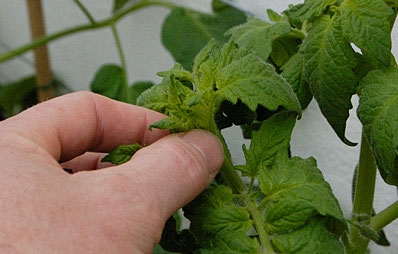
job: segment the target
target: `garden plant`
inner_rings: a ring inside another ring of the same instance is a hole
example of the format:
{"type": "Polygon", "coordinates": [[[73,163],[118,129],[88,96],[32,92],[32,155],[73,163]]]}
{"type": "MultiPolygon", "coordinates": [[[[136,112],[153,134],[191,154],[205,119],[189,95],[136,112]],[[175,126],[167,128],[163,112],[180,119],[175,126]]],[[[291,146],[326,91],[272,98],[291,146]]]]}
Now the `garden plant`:
{"type": "MultiPolygon", "coordinates": [[[[270,23],[234,8],[234,2],[213,0],[213,14],[202,13],[167,1],[137,0],[114,0],[113,17],[97,21],[79,0],[74,0],[88,18],[89,23],[67,29],[37,40],[0,56],[2,62],[61,37],[82,31],[110,27],[119,50],[121,65],[105,65],[99,69],[91,84],[92,90],[111,98],[149,108],[170,116],[153,124],[149,128],[168,129],[171,133],[200,129],[210,131],[221,140],[225,153],[225,161],[215,181],[198,197],[167,221],[160,243],[155,249],[155,253],[238,253],[365,254],[370,240],[385,247],[390,244],[382,229],[398,217],[398,201],[378,213],[373,212],[373,204],[376,174],[378,169],[386,184],[398,186],[398,68],[391,50],[391,33],[398,10],[398,0],[307,0],[303,3],[291,6],[280,14],[266,9],[270,23]],[[290,152],[290,139],[295,124],[314,97],[322,113],[340,140],[349,146],[361,145],[358,166],[354,169],[352,214],[344,216],[330,186],[325,180],[314,158],[293,157],[290,152]],[[150,6],[163,6],[172,10],[162,25],[162,42],[177,62],[173,68],[157,74],[164,79],[160,84],[141,82],[129,86],[124,56],[116,25],[119,20],[135,11],[150,6]],[[242,146],[246,161],[245,165],[235,165],[221,131],[233,125],[240,125],[245,138],[251,139],[250,147],[242,146]],[[363,126],[361,143],[357,144],[347,139],[345,131],[353,94],[360,97],[357,114],[363,126]],[[181,215],[190,221],[189,228],[181,228],[181,215]]],[[[118,164],[124,163],[146,144],[132,144],[119,147],[102,160],[118,164]]],[[[14,113],[6,96],[15,84],[10,84],[0,91],[0,105],[9,115],[14,113]]]]}

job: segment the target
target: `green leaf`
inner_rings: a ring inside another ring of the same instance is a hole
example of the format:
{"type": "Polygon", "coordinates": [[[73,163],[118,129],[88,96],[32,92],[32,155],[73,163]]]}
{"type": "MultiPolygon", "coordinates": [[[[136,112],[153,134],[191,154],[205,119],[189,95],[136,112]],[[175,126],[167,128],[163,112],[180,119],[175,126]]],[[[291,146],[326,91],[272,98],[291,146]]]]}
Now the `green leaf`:
{"type": "Polygon", "coordinates": [[[7,84],[1,86],[0,95],[0,107],[6,115],[8,117],[12,116],[33,105],[37,103],[36,88],[36,80],[35,76],[29,76],[31,77],[24,78],[15,82],[7,84]]]}
{"type": "Polygon", "coordinates": [[[254,54],[250,54],[231,63],[217,72],[215,77],[216,87],[220,90],[216,91],[219,95],[235,104],[239,99],[254,112],[259,104],[270,110],[276,110],[280,106],[281,106],[288,110],[297,112],[301,115],[301,108],[297,98],[289,84],[280,76],[275,71],[273,67],[257,58],[254,54]]]}
{"type": "Polygon", "coordinates": [[[323,16],[314,23],[308,33],[308,35],[303,44],[301,51],[304,55],[304,68],[306,79],[310,86],[312,92],[320,107],[321,111],[340,139],[348,145],[355,145],[345,137],[346,122],[349,116],[349,111],[352,107],[351,98],[355,92],[357,83],[356,77],[351,68],[355,67],[356,63],[356,58],[355,53],[348,42],[344,38],[341,29],[339,20],[329,18],[329,16],[323,16]]]}
{"type": "Polygon", "coordinates": [[[221,185],[210,185],[200,196],[183,208],[185,217],[191,220],[190,229],[194,234],[204,252],[199,253],[215,253],[216,250],[231,251],[230,253],[255,253],[259,248],[258,240],[251,240],[245,233],[252,225],[252,221],[247,211],[237,206],[233,201],[233,196],[232,191],[229,187],[221,185]]]}
{"type": "Polygon", "coordinates": [[[103,162],[109,162],[113,164],[119,165],[128,162],[137,151],[144,147],[138,144],[133,144],[131,145],[122,145],[118,147],[107,155],[100,161],[103,162]]]}
{"type": "Polygon", "coordinates": [[[116,65],[103,65],[97,72],[94,78],[91,83],[90,88],[91,86],[91,91],[119,101],[126,102],[131,102],[130,96],[129,89],[123,78],[123,71],[121,67],[116,65]]]}
{"type": "Polygon", "coordinates": [[[174,252],[170,252],[163,249],[160,245],[156,245],[154,248],[153,254],[174,254],[172,253],[177,254],[174,252]]]}
{"type": "Polygon", "coordinates": [[[313,20],[318,17],[322,16],[322,15],[326,10],[328,7],[336,3],[338,1],[336,0],[305,0],[304,4],[300,4],[292,6],[288,10],[284,12],[288,17],[291,23],[298,28],[301,28],[302,24],[305,20],[313,20]]]}
{"type": "Polygon", "coordinates": [[[345,37],[361,49],[363,53],[379,61],[384,65],[388,67],[390,63],[391,41],[391,29],[389,19],[393,14],[392,9],[382,0],[345,0],[340,8],[342,29],[345,37]]]}
{"type": "Polygon", "coordinates": [[[177,79],[182,82],[186,81],[191,82],[192,82],[192,77],[190,72],[188,71],[183,70],[181,64],[176,64],[171,70],[160,72],[157,73],[158,76],[163,77],[169,77],[172,75],[177,79]]]}
{"type": "Polygon", "coordinates": [[[398,98],[398,68],[394,67],[384,71],[378,70],[370,72],[361,82],[362,90],[362,94],[360,98],[360,105],[358,109],[358,115],[363,125],[365,134],[372,149],[378,167],[382,177],[387,184],[398,185],[398,98]]]}
{"type": "Polygon", "coordinates": [[[181,231],[177,228],[177,223],[176,219],[172,216],[167,220],[162,233],[162,237],[159,243],[164,250],[174,252],[180,252],[184,253],[188,252],[190,253],[198,249],[199,247],[196,242],[192,234],[189,230],[185,229],[181,231]]]}
{"type": "Polygon", "coordinates": [[[174,9],[164,22],[162,30],[162,41],[164,46],[169,50],[171,54],[177,62],[181,63],[185,70],[192,70],[193,61],[198,52],[205,46],[210,39],[214,38],[219,42],[225,42],[226,38],[222,36],[228,29],[242,23],[246,20],[246,16],[241,12],[233,8],[227,7],[213,15],[204,14],[184,9],[174,9]]]}
{"type": "Polygon", "coordinates": [[[130,88],[131,100],[132,105],[133,104],[136,104],[137,102],[138,97],[145,91],[152,87],[154,85],[152,82],[146,81],[142,81],[134,83],[130,88]]]}
{"type": "Polygon", "coordinates": [[[213,0],[212,3],[212,8],[214,12],[220,12],[228,8],[230,8],[230,6],[222,1],[220,0],[213,0]]]}
{"type": "Polygon", "coordinates": [[[283,17],[271,9],[267,9],[267,14],[269,18],[272,22],[276,22],[283,21],[283,17]]]}
{"type": "Polygon", "coordinates": [[[301,108],[304,109],[308,106],[313,97],[309,85],[305,79],[304,67],[305,59],[303,54],[298,53],[292,57],[281,67],[281,72],[282,70],[281,76],[285,78],[287,82],[291,85],[293,90],[296,94],[301,105],[301,108]]]}
{"type": "Polygon", "coordinates": [[[276,36],[277,36],[289,33],[291,30],[291,26],[287,21],[283,21],[272,24],[270,24],[257,18],[252,17],[248,19],[248,22],[239,26],[235,27],[231,29],[224,34],[227,36],[232,36],[231,38],[242,48],[246,48],[251,50],[255,52],[263,61],[267,61],[268,58],[272,50],[272,42],[276,36]]]}
{"type": "Polygon", "coordinates": [[[149,89],[145,91],[138,97],[137,101],[137,105],[151,109],[161,113],[166,113],[167,108],[168,104],[168,93],[170,81],[170,77],[166,79],[162,79],[164,80],[159,84],[153,86],[149,89]]]}
{"type": "Polygon", "coordinates": [[[280,151],[287,151],[290,141],[292,132],[296,119],[296,114],[291,112],[283,112],[276,114],[263,122],[259,130],[252,133],[252,141],[249,149],[248,150],[244,144],[243,149],[246,160],[246,170],[242,171],[243,176],[257,177],[260,163],[269,167],[274,163],[275,155],[280,151]]]}
{"type": "Polygon", "coordinates": [[[339,241],[338,236],[333,234],[328,231],[326,223],[324,219],[317,218],[312,218],[305,226],[287,234],[277,234],[272,237],[272,243],[279,251],[284,253],[299,254],[344,254],[344,249],[343,245],[339,241]]]}
{"type": "Polygon", "coordinates": [[[343,214],[335,197],[328,183],[325,181],[321,172],[317,167],[315,159],[311,158],[305,159],[294,157],[290,160],[286,160],[287,156],[283,156],[274,162],[273,166],[270,170],[264,162],[260,166],[260,173],[258,178],[262,192],[267,195],[265,199],[262,203],[266,202],[265,219],[269,231],[273,233],[285,233],[305,225],[309,219],[317,214],[329,217],[345,225],[343,214]]]}
{"type": "Polygon", "coordinates": [[[283,36],[279,37],[272,42],[272,53],[271,51],[270,58],[271,62],[279,68],[285,64],[290,58],[298,52],[300,44],[302,43],[301,39],[295,38],[289,38],[290,35],[285,35],[287,36],[283,36]]]}

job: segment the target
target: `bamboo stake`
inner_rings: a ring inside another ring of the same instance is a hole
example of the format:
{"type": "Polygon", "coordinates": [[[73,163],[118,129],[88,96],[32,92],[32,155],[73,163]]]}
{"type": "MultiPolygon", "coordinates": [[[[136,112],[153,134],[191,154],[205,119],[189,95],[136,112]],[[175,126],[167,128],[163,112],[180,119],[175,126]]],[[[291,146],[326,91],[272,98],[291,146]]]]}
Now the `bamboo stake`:
{"type": "MultiPolygon", "coordinates": [[[[48,45],[44,44],[34,50],[35,63],[36,67],[36,79],[37,87],[38,101],[41,102],[55,97],[55,92],[52,86],[52,82],[53,80],[50,65],[47,46],[48,45]]],[[[27,0],[27,3],[29,16],[32,41],[42,37],[46,37],[45,29],[44,18],[42,9],[41,0],[27,0]]]]}

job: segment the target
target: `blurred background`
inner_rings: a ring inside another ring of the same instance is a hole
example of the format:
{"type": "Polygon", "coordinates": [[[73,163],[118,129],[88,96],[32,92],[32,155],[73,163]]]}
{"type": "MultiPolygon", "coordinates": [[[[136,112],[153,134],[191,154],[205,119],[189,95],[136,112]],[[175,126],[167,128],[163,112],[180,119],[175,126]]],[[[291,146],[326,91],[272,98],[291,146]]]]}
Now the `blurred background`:
{"type": "MultiPolygon", "coordinates": [[[[330,184],[341,205],[346,217],[350,217],[351,205],[351,184],[354,167],[356,166],[359,154],[359,146],[349,147],[341,142],[321,114],[316,102],[313,100],[294,129],[292,141],[292,154],[304,157],[314,156],[317,160],[319,168],[323,171],[326,179],[330,184]]],[[[88,90],[97,70],[101,65],[120,62],[116,46],[110,28],[100,30],[84,32],[49,43],[49,52],[51,67],[56,77],[60,80],[72,91],[88,90]]],[[[130,83],[145,80],[158,82],[162,79],[156,76],[157,72],[170,69],[175,63],[172,57],[161,43],[161,29],[163,21],[170,11],[166,8],[156,7],[150,7],[126,17],[119,22],[117,26],[125,53],[129,79],[130,83]]],[[[31,41],[26,0],[0,0],[0,54],[31,41]]],[[[86,18],[72,1],[58,0],[42,0],[48,35],[62,29],[87,22],[86,18]]],[[[10,61],[0,64],[0,84],[5,84],[30,75],[34,74],[34,65],[33,54],[29,52],[10,61]]],[[[279,13],[290,4],[303,2],[296,0],[235,0],[236,6],[248,11],[252,14],[267,20],[266,9],[270,8],[279,13]]],[[[375,198],[375,211],[380,211],[397,200],[397,191],[395,187],[386,185],[378,175],[375,198]]],[[[240,128],[233,127],[223,131],[232,150],[232,154],[236,164],[241,164],[244,160],[241,145],[249,142],[243,139],[240,128]]],[[[81,0],[97,20],[110,16],[113,5],[113,0],[81,0]]],[[[398,220],[384,229],[392,246],[387,248],[371,245],[372,253],[389,254],[398,252],[398,220]]],[[[348,121],[347,130],[347,138],[354,142],[360,142],[361,132],[361,126],[355,114],[358,103],[358,97],[353,97],[354,108],[348,121]]],[[[206,12],[211,12],[211,0],[174,0],[173,2],[206,12]]],[[[396,24],[393,33],[393,54],[398,58],[398,29],[396,24]]]]}

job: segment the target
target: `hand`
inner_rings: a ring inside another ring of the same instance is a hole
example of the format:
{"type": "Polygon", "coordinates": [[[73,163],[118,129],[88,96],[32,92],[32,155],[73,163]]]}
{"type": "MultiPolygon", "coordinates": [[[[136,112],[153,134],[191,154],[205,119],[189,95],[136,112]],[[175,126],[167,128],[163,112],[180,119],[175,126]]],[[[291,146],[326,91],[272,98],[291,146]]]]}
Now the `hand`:
{"type": "Polygon", "coordinates": [[[148,131],[148,125],[163,118],[163,115],[147,109],[111,100],[105,97],[86,92],[79,92],[60,97],[40,104],[18,115],[0,123],[0,253],[97,253],[152,253],[154,245],[159,241],[165,221],[177,210],[189,202],[210,184],[223,162],[223,152],[219,140],[208,132],[196,130],[185,134],[178,134],[166,136],[168,132],[158,130],[148,131]],[[103,156],[120,145],[134,143],[151,144],[136,153],[130,161],[118,166],[99,162],[103,156]],[[62,167],[72,168],[74,174],[67,174],[62,167]]]}

